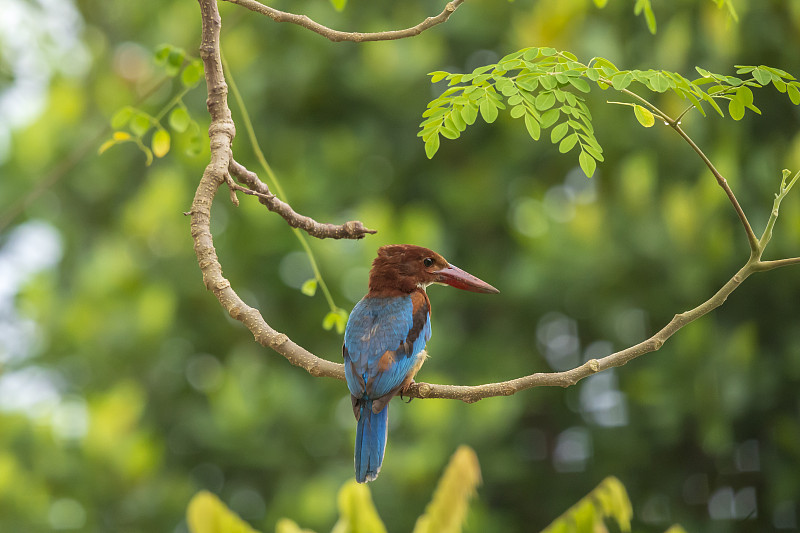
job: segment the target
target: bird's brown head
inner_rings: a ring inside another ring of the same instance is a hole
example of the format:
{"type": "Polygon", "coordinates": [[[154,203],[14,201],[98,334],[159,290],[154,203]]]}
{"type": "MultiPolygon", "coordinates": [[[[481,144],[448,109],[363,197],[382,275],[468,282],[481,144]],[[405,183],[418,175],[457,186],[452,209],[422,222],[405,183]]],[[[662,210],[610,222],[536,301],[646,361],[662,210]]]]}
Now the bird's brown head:
{"type": "Polygon", "coordinates": [[[439,254],[429,249],[413,245],[404,244],[381,247],[370,271],[369,288],[371,293],[410,293],[419,288],[424,288],[431,284],[444,284],[468,291],[486,293],[499,293],[497,289],[474,276],[450,264],[439,254]]]}

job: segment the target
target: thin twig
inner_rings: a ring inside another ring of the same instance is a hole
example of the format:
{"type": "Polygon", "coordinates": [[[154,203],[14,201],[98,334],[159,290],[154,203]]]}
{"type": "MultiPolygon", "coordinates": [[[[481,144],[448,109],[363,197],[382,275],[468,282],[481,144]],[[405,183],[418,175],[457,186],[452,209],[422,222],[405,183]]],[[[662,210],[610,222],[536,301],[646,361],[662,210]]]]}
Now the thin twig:
{"type": "Polygon", "coordinates": [[[346,32],[332,29],[314,21],[307,16],[281,11],[254,0],[224,0],[270,17],[274,22],[287,22],[298,25],[321,35],[334,42],[348,41],[357,42],[396,40],[415,36],[430,28],[447,21],[454,11],[462,4],[464,0],[452,0],[448,2],[442,12],[435,16],[427,18],[415,26],[404,29],[370,33],[356,32],[346,32]]]}
{"type": "Polygon", "coordinates": [[[744,228],[752,254],[757,254],[759,247],[758,240],[742,208],[725,178],[721,174],[705,154],[684,131],[676,121],[668,121],[669,125],[687,142],[703,161],[712,173],[720,186],[725,192],[736,212],[744,228]]]}
{"type": "MultiPolygon", "coordinates": [[[[759,242],[742,208],[725,178],[721,174],[706,155],[680,126],[680,120],[690,108],[682,112],[678,119],[674,119],[643,97],[628,89],[622,89],[621,92],[640,102],[649,109],[659,118],[672,128],[685,140],[704,162],[726,194],[744,228],[751,252],[751,258],[759,256],[759,242]]],[[[611,80],[601,77],[598,81],[604,83],[609,87],[613,87],[611,80]]]]}

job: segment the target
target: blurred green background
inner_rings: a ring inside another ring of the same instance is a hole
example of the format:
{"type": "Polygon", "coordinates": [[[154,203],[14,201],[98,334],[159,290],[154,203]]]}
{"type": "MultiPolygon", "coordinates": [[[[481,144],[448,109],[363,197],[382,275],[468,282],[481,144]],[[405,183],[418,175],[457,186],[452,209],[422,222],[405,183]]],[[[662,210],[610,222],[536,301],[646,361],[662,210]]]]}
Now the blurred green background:
{"type": "MultiPolygon", "coordinates": [[[[155,114],[179,89],[153,61],[153,50],[165,41],[194,53],[199,42],[199,7],[193,0],[65,1],[5,0],[0,28],[0,437],[0,531],[185,531],[184,508],[195,491],[208,488],[256,528],[271,532],[278,517],[290,517],[305,527],[327,532],[336,520],[335,490],[352,477],[353,418],[344,382],[313,378],[255,342],[248,331],[227,316],[201,282],[185,215],[209,154],[188,155],[188,136],[176,135],[171,153],[148,167],[141,152],[130,142],[96,154],[112,113],[130,103],[155,114]]],[[[358,218],[379,233],[356,242],[311,242],[337,305],[349,309],[365,293],[369,262],[382,244],[406,242],[428,246],[502,290],[496,298],[433,287],[433,336],[420,381],[472,385],[567,368],[638,342],[713,294],[747,259],[748,247],[732,208],[698,157],[667,127],[641,128],[628,108],[604,104],[619,95],[594,90],[588,99],[606,159],[591,180],[582,175],[574,155],[562,156],[546,139],[534,144],[521,122],[504,115],[492,126],[479,122],[428,161],[416,132],[427,102],[437,94],[425,73],[435,70],[466,71],[528,45],[570,50],[584,60],[603,55],[622,68],[665,68],[694,78],[694,65],[733,75],[733,64],[768,64],[800,76],[800,2],[737,0],[738,24],[707,0],[656,2],[658,34],[651,35],[629,1],[615,0],[599,11],[590,0],[468,0],[445,24],[407,41],[340,45],[223,2],[223,49],[249,108],[260,141],[295,210],[330,223],[358,218]]],[[[675,522],[694,532],[796,530],[800,525],[800,329],[797,319],[800,271],[796,266],[751,277],[719,310],[680,331],[659,351],[565,389],[536,389],[471,405],[441,399],[392,404],[388,451],[380,478],[370,485],[378,509],[391,532],[408,531],[428,501],[446,461],[460,443],[475,448],[485,481],[469,515],[468,532],[540,530],[609,474],[618,476],[630,492],[638,531],[662,531],[675,522]]],[[[320,293],[309,299],[298,288],[311,274],[306,257],[285,222],[246,196],[235,209],[223,193],[214,205],[212,230],[226,278],[273,326],[319,356],[340,361],[341,336],[320,326],[328,307],[320,293]]],[[[800,169],[800,111],[771,87],[755,92],[762,116],[749,113],[741,122],[689,113],[682,124],[728,179],[758,234],[763,230],[783,168],[800,169]]],[[[301,12],[338,29],[372,31],[410,26],[442,9],[442,3],[351,0],[342,14],[325,1],[277,1],[274,7],[301,12]]],[[[786,199],[766,259],[800,255],[800,190],[786,199]]],[[[203,132],[208,124],[203,83],[184,99],[203,132]]],[[[257,166],[240,121],[235,157],[255,171],[257,166]]],[[[674,114],[686,104],[666,95],[654,101],[674,114]]]]}

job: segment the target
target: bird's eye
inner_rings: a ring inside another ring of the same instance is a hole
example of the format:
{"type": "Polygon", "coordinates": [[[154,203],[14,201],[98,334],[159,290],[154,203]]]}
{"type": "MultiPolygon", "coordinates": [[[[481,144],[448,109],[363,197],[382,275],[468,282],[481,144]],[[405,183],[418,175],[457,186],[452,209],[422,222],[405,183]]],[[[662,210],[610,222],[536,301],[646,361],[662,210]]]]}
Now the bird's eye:
{"type": "Polygon", "coordinates": [[[423,260],[423,264],[425,267],[429,267],[433,265],[434,264],[434,260],[432,258],[428,257],[424,259],[423,260]]]}

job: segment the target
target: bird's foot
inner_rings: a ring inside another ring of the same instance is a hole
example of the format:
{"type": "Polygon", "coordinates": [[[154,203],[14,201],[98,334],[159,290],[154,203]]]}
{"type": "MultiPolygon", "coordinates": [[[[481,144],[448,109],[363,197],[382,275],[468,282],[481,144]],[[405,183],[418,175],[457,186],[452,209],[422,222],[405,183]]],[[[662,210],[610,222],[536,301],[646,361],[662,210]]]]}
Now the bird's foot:
{"type": "Polygon", "coordinates": [[[400,393],[399,395],[402,401],[403,401],[408,404],[409,403],[413,400],[413,397],[408,397],[407,402],[403,396],[415,382],[412,378],[407,384],[400,389],[400,393]]]}

